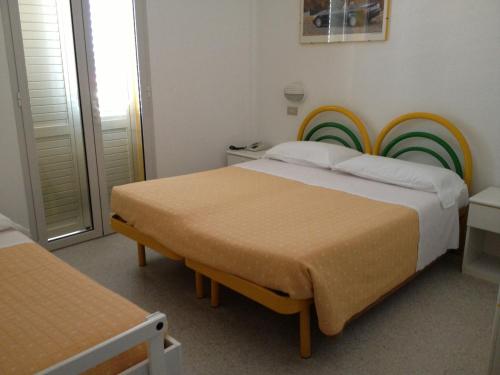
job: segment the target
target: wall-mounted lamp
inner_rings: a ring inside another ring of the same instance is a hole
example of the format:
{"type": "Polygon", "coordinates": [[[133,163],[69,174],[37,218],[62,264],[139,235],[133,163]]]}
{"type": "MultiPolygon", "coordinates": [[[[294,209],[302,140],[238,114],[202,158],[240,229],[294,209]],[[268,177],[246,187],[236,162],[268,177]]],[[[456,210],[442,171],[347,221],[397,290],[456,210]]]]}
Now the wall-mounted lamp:
{"type": "Polygon", "coordinates": [[[303,85],[299,82],[295,82],[290,84],[285,87],[284,92],[285,98],[291,102],[296,103],[301,103],[304,99],[305,96],[304,89],[303,85]]]}
{"type": "Polygon", "coordinates": [[[304,89],[303,85],[299,82],[295,82],[286,86],[284,90],[284,95],[287,100],[293,104],[287,106],[287,114],[293,116],[297,116],[299,111],[298,106],[299,103],[303,102],[305,96],[304,89]]]}

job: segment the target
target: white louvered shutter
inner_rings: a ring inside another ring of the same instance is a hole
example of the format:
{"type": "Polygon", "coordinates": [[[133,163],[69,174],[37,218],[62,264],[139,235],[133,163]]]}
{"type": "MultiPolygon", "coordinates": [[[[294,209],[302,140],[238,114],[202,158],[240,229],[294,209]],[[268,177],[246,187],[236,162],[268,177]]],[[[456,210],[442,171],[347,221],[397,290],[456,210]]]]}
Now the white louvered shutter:
{"type": "Polygon", "coordinates": [[[44,204],[49,238],[90,227],[91,223],[89,206],[87,176],[83,143],[78,90],[75,69],[72,34],[63,32],[71,26],[62,24],[62,17],[58,17],[58,9],[56,0],[20,0],[19,5],[23,40],[33,123],[39,158],[39,164],[44,204]]]}
{"type": "Polygon", "coordinates": [[[129,119],[110,119],[102,118],[101,123],[103,136],[104,156],[104,164],[106,177],[108,197],[109,197],[113,186],[117,186],[129,183],[135,181],[133,160],[132,139],[129,119]]]}

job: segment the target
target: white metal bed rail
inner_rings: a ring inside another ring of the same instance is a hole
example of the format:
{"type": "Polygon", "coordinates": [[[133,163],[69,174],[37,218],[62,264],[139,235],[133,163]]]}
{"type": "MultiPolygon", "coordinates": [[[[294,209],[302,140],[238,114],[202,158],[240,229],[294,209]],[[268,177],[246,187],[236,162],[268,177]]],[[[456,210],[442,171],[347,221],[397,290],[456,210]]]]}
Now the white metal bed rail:
{"type": "Polygon", "coordinates": [[[80,374],[85,371],[91,369],[104,362],[142,343],[147,342],[148,348],[148,369],[149,375],[163,375],[167,374],[167,368],[164,356],[164,344],[167,321],[165,314],[157,312],[147,317],[146,321],[114,337],[42,371],[37,374],[42,375],[61,375],[80,374]]]}

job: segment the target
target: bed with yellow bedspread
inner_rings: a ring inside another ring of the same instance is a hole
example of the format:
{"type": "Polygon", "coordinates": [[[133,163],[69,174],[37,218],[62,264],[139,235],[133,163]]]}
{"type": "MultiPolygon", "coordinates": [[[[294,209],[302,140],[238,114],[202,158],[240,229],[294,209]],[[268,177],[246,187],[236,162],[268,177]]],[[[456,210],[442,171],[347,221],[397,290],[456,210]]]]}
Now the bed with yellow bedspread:
{"type": "Polygon", "coordinates": [[[349,319],[410,278],[416,271],[419,236],[419,218],[415,210],[338,191],[310,185],[237,167],[230,167],[200,173],[115,187],[112,196],[112,210],[129,225],[154,239],[179,255],[270,289],[282,292],[296,299],[314,298],[320,328],[327,336],[339,333],[349,319]]]}
{"type": "MultiPolygon", "coordinates": [[[[60,260],[35,243],[24,243],[14,246],[0,249],[0,374],[32,374],[45,369],[117,335],[143,322],[149,314],[132,303],[98,284],[60,260]]],[[[87,374],[116,374],[122,372],[147,358],[147,349],[144,343],[85,373],[87,374]]]]}

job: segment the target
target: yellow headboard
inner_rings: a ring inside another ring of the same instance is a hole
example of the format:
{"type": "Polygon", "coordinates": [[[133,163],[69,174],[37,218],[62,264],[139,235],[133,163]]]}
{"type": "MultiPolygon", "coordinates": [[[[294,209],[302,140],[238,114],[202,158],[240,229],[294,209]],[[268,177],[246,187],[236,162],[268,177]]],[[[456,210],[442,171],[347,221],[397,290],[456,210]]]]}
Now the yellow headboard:
{"type": "Polygon", "coordinates": [[[452,161],[455,172],[462,177],[470,190],[472,186],[473,166],[471,151],[467,141],[460,130],[448,120],[438,115],[429,113],[419,112],[406,114],[391,121],[380,133],[377,138],[375,146],[375,154],[378,155],[396,158],[408,152],[422,152],[432,156],[438,160],[445,168],[452,169],[447,160],[436,151],[425,147],[416,146],[404,148],[394,153],[390,154],[394,146],[405,140],[412,138],[424,138],[432,141],[439,145],[447,154],[452,161]],[[395,128],[403,124],[407,124],[412,120],[424,120],[431,121],[440,125],[448,130],[458,142],[463,156],[463,166],[454,149],[448,143],[438,136],[429,132],[419,131],[415,131],[403,134],[393,139],[383,149],[382,146],[389,133],[395,128]]]}
{"type": "Polygon", "coordinates": [[[299,129],[297,139],[299,141],[332,141],[340,143],[348,147],[357,149],[362,152],[367,153],[372,153],[372,145],[367,131],[363,123],[358,116],[348,109],[338,106],[323,106],[314,110],[306,116],[299,129]],[[326,112],[334,112],[339,113],[350,119],[357,129],[359,134],[357,134],[351,130],[345,125],[334,122],[325,122],[315,126],[308,132],[305,132],[317,115],[326,112]],[[348,136],[348,140],[337,135],[323,135],[313,139],[317,132],[323,129],[333,130],[341,132],[348,136]]]}

